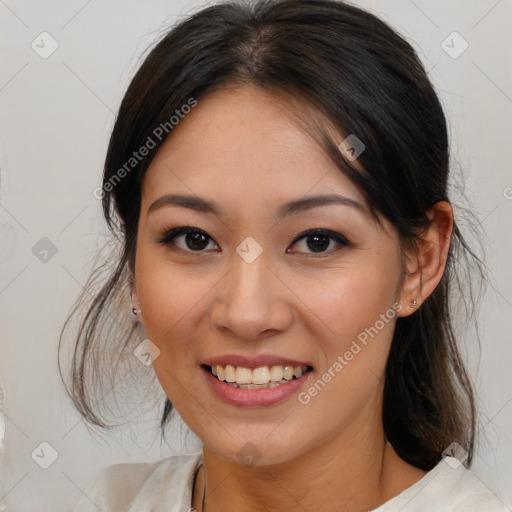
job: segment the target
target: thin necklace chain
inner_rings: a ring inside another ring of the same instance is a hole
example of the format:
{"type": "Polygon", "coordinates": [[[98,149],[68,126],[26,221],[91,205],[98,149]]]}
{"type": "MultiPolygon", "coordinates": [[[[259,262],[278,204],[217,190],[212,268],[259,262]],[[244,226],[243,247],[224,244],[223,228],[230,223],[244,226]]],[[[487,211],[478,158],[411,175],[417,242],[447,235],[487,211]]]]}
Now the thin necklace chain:
{"type": "Polygon", "coordinates": [[[205,481],[201,507],[201,511],[199,512],[205,512],[205,508],[206,488],[206,474],[203,461],[201,464],[196,473],[193,484],[193,493],[195,490],[197,477],[199,474],[199,472],[202,468],[204,475],[204,481],[205,481]]]}
{"type": "Polygon", "coordinates": [[[201,508],[202,508],[201,512],[205,512],[205,506],[206,490],[207,486],[206,473],[204,466],[204,464],[202,465],[204,476],[204,480],[205,482],[204,487],[204,491],[203,495],[202,504],[201,508]]]}

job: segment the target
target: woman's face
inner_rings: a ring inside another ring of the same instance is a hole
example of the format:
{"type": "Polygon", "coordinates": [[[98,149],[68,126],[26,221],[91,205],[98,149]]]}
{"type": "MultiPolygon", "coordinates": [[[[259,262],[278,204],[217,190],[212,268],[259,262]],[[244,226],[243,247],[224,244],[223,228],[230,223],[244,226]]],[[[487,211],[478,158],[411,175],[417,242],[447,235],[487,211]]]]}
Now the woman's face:
{"type": "Polygon", "coordinates": [[[294,459],[325,443],[346,443],[360,436],[369,438],[380,425],[384,369],[400,300],[401,255],[397,234],[384,219],[380,227],[372,217],[361,193],[334,165],[319,145],[285,113],[279,100],[257,88],[247,87],[218,91],[200,99],[196,107],[177,125],[156,156],[144,178],[136,254],[134,299],[140,301],[145,336],[156,346],[154,368],[163,389],[184,420],[210,450],[230,461],[258,460],[269,465],[294,459]],[[257,383],[257,389],[238,388],[220,381],[223,371],[225,379],[257,383]],[[287,380],[301,365],[310,368],[300,378],[287,380]],[[172,230],[188,226],[189,235],[183,229],[173,235],[172,230]]]}

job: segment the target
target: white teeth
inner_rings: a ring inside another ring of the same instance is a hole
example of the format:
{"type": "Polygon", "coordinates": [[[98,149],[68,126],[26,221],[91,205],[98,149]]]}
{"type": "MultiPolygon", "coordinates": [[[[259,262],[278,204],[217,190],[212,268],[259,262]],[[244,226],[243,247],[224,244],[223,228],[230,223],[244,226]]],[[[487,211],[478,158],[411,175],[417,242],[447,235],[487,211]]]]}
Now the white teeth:
{"type": "Polygon", "coordinates": [[[301,377],[303,371],[302,367],[298,366],[299,367],[294,367],[294,370],[293,375],[297,378],[301,377]]]}
{"type": "Polygon", "coordinates": [[[272,366],[270,370],[270,380],[274,382],[278,382],[282,380],[283,378],[283,366],[272,366]]]}
{"type": "Polygon", "coordinates": [[[293,366],[285,366],[284,369],[283,378],[286,380],[292,380],[292,379],[294,375],[294,370],[293,366]]]}
{"type": "Polygon", "coordinates": [[[242,367],[237,367],[236,370],[236,380],[237,384],[250,384],[252,381],[252,373],[251,369],[242,367]]]}
{"type": "Polygon", "coordinates": [[[229,383],[225,383],[232,387],[240,388],[245,389],[262,389],[273,388],[289,382],[283,379],[281,382],[269,382],[265,384],[252,384],[254,383],[247,384],[229,383]]]}
{"type": "Polygon", "coordinates": [[[275,387],[292,380],[294,378],[300,378],[307,370],[308,366],[298,366],[294,367],[290,365],[283,366],[279,365],[270,367],[264,366],[252,369],[243,367],[237,367],[228,364],[224,367],[220,365],[211,366],[211,373],[221,381],[225,381],[234,387],[253,389],[271,387],[275,387]]]}
{"type": "Polygon", "coordinates": [[[270,371],[268,367],[262,367],[258,368],[255,368],[252,372],[252,382],[255,384],[264,384],[269,383],[270,379],[270,371]]]}
{"type": "Polygon", "coordinates": [[[228,382],[234,382],[236,381],[235,372],[235,367],[231,365],[226,365],[224,372],[225,377],[223,378],[228,382]]]}

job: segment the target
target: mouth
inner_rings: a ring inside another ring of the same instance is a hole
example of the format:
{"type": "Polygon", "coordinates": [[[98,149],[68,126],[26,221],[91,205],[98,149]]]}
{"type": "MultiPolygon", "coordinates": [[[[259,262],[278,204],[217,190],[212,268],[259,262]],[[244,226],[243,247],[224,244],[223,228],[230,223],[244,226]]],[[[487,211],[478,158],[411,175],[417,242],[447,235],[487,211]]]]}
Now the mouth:
{"type": "Polygon", "coordinates": [[[233,388],[249,389],[253,390],[274,388],[288,384],[293,381],[299,379],[305,374],[312,371],[314,367],[307,365],[293,366],[292,364],[286,365],[261,366],[254,368],[250,368],[228,364],[224,365],[208,365],[204,364],[200,366],[219,381],[224,383],[233,388]]]}

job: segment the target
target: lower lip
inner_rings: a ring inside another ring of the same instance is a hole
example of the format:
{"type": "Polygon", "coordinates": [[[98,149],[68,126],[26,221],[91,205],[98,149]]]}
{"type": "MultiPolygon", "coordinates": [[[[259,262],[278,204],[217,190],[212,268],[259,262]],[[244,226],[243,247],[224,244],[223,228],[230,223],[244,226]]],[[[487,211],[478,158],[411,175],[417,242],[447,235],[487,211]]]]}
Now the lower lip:
{"type": "Polygon", "coordinates": [[[201,369],[205,375],[207,381],[219,398],[229,404],[241,407],[249,407],[268,406],[282,402],[298,391],[303,386],[310,376],[311,371],[306,372],[300,378],[294,379],[285,384],[282,384],[273,388],[255,389],[246,389],[233,387],[215,377],[205,368],[201,367],[201,369]]]}

